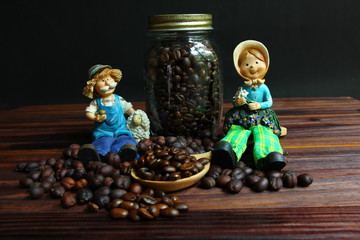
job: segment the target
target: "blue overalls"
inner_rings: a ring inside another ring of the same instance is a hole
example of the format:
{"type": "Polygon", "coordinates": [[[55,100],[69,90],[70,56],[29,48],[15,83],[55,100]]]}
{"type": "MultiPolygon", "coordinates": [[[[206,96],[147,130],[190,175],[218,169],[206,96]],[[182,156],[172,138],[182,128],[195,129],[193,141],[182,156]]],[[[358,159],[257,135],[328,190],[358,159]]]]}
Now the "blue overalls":
{"type": "Polygon", "coordinates": [[[106,110],[106,120],[103,122],[96,122],[94,130],[93,135],[94,140],[92,144],[96,147],[99,154],[105,156],[109,151],[113,152],[118,153],[122,146],[126,144],[132,144],[136,146],[137,143],[132,134],[126,127],[126,121],[122,107],[120,101],[120,97],[114,93],[115,99],[115,105],[111,106],[104,106],[101,102],[101,98],[95,99],[99,110],[106,110]]]}

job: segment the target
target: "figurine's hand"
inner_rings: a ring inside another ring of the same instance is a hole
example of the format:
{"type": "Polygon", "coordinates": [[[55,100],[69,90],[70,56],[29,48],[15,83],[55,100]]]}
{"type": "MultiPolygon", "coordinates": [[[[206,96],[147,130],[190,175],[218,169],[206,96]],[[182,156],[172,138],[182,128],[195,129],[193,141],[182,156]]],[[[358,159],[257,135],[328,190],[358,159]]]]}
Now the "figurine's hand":
{"type": "Polygon", "coordinates": [[[236,100],[235,98],[235,103],[237,106],[241,106],[245,104],[246,104],[246,99],[244,98],[237,98],[236,100]]]}
{"type": "Polygon", "coordinates": [[[261,104],[257,102],[250,102],[248,105],[250,110],[256,110],[261,109],[261,104]]]}
{"type": "Polygon", "coordinates": [[[95,116],[94,121],[97,122],[104,122],[106,119],[106,114],[103,114],[95,116]]]}

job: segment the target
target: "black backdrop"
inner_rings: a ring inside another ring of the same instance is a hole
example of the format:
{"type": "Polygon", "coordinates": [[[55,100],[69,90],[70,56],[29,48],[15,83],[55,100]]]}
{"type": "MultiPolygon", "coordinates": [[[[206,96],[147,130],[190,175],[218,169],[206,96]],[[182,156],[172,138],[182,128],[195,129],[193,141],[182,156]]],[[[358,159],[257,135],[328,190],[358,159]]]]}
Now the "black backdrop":
{"type": "Polygon", "coordinates": [[[87,73],[89,68],[96,63],[109,64],[123,71],[124,76],[116,92],[129,101],[145,101],[144,92],[143,65],[147,39],[147,16],[153,14],[176,13],[213,13],[213,38],[217,44],[217,49],[222,61],[224,92],[224,98],[231,98],[240,83],[240,79],[235,72],[232,61],[232,51],[239,42],[248,39],[254,39],[263,42],[270,51],[271,64],[266,79],[274,98],[286,97],[351,96],[360,99],[359,76],[360,49],[359,45],[360,29],[360,1],[356,0],[222,0],[198,0],[166,1],[160,0],[138,1],[134,0],[70,1],[35,1],[6,0],[1,2],[1,90],[0,99],[1,107],[41,104],[86,103],[90,101],[80,93],[88,78],[87,73]]]}

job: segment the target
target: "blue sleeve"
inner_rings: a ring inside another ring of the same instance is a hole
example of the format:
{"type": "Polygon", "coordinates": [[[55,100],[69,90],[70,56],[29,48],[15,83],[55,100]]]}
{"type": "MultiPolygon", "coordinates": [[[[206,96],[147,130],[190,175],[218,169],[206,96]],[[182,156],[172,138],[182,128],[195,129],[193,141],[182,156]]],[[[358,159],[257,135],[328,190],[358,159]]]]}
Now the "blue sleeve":
{"type": "Polygon", "coordinates": [[[263,86],[263,102],[260,102],[261,106],[261,109],[266,109],[271,107],[273,103],[272,96],[271,96],[269,88],[264,84],[262,84],[263,86]]]}

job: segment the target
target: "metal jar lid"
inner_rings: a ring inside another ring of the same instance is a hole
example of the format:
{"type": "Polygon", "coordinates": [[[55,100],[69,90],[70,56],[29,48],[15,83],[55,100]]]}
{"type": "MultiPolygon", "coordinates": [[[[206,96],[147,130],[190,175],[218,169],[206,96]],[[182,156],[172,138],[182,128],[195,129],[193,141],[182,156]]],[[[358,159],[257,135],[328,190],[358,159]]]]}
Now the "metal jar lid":
{"type": "Polygon", "coordinates": [[[149,16],[148,20],[149,26],[149,31],[183,31],[206,30],[212,30],[212,14],[167,14],[165,15],[157,15],[149,16]]]}

